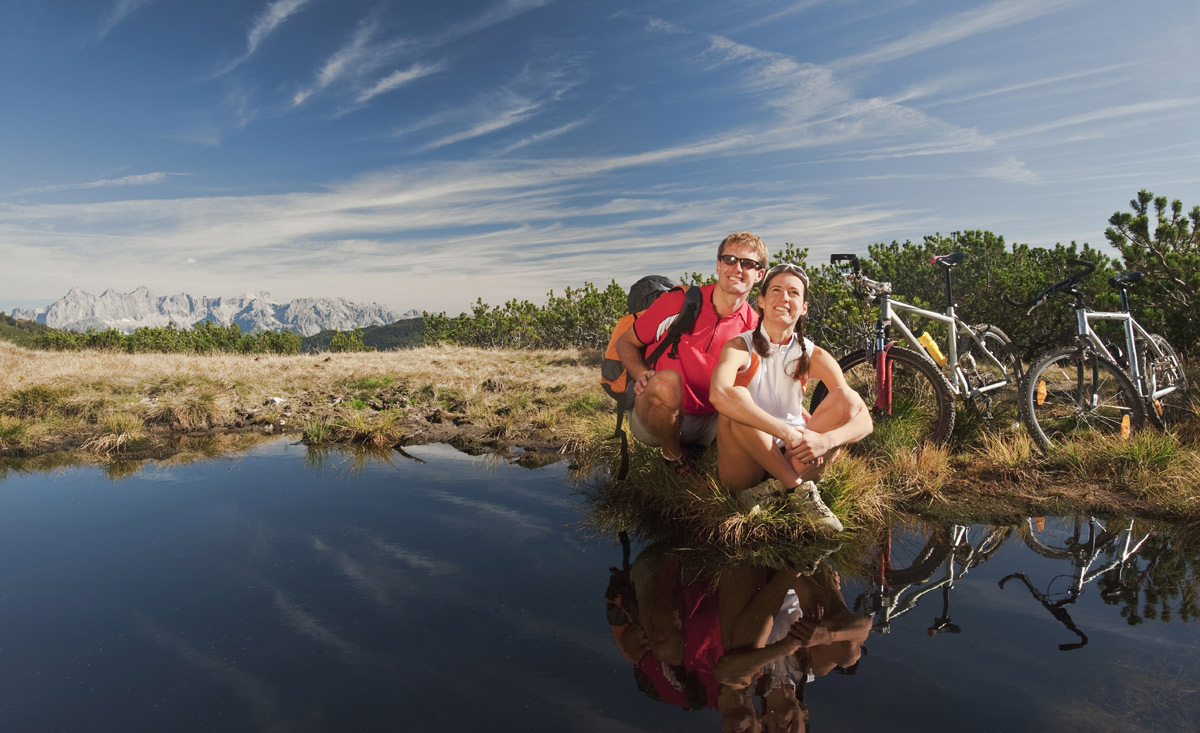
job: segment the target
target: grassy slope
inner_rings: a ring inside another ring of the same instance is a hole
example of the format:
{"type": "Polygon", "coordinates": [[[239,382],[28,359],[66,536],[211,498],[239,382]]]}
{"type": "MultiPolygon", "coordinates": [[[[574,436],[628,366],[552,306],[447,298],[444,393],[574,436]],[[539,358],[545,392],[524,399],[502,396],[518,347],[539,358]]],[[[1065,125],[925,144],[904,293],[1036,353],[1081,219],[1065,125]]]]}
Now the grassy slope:
{"type": "MultiPolygon", "coordinates": [[[[424,320],[419,318],[404,319],[391,324],[365,327],[361,329],[364,344],[381,351],[420,346],[422,342],[421,334],[424,320]]],[[[326,349],[337,331],[327,330],[303,339],[301,350],[307,353],[319,352],[326,349]]]]}
{"type": "Polygon", "coordinates": [[[52,330],[47,326],[31,321],[16,319],[4,313],[0,313],[0,340],[8,341],[27,348],[31,348],[36,335],[52,330]]]}

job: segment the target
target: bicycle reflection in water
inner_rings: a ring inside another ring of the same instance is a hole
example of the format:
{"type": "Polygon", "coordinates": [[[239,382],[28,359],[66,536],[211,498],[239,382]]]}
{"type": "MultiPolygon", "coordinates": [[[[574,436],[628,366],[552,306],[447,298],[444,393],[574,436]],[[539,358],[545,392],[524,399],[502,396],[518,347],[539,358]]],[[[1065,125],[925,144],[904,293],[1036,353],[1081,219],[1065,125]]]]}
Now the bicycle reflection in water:
{"type": "Polygon", "coordinates": [[[873,585],[861,593],[855,601],[855,611],[870,613],[874,620],[873,630],[882,634],[890,633],[892,621],[915,608],[923,596],[940,588],[943,596],[942,612],[926,631],[931,637],[944,633],[961,633],[961,628],[951,620],[949,613],[949,593],[955,582],[965,576],[970,570],[994,556],[1012,533],[1014,527],[989,527],[974,531],[980,538],[972,540],[972,528],[964,525],[950,525],[929,529],[910,527],[895,529],[889,527],[879,541],[875,565],[876,571],[873,585]],[[939,577],[934,576],[939,567],[946,571],[939,577]]]}
{"type": "Polygon", "coordinates": [[[1029,518],[1025,543],[1038,554],[1050,559],[1069,559],[1074,567],[1073,574],[1052,577],[1045,593],[1038,590],[1024,573],[1010,574],[999,581],[1000,588],[1014,578],[1020,579],[1037,601],[1079,638],[1078,642],[1058,644],[1062,652],[1080,648],[1089,643],[1086,634],[1076,627],[1065,606],[1076,602],[1087,584],[1103,576],[1106,582],[1101,594],[1107,597],[1136,591],[1139,586],[1136,555],[1152,533],[1135,532],[1135,519],[1115,529],[1109,529],[1097,518],[1089,516],[1061,518],[1029,518]],[[1051,590],[1059,580],[1069,577],[1070,582],[1065,592],[1051,590]]]}
{"type": "Polygon", "coordinates": [[[849,613],[841,593],[839,575],[824,561],[813,562],[809,567],[778,570],[745,565],[724,569],[716,580],[700,577],[679,552],[651,545],[630,566],[627,553],[621,569],[613,569],[607,594],[609,621],[622,652],[634,666],[638,688],[649,696],[689,710],[711,707],[720,715],[722,731],[806,731],[808,714],[804,698],[804,684],[837,668],[852,669],[857,663],[870,628],[870,617],[849,613]]]}

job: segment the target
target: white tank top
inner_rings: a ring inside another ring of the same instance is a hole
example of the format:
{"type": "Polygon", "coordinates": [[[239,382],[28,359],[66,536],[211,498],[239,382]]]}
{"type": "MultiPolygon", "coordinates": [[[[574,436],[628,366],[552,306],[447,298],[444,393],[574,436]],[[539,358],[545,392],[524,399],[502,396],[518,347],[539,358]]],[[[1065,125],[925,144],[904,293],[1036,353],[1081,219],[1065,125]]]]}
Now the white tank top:
{"type": "MultiPolygon", "coordinates": [[[[768,355],[760,359],[752,344],[752,330],[739,334],[749,351],[746,365],[740,368],[735,383],[747,388],[755,404],[771,415],[780,419],[799,430],[805,427],[806,419],[802,410],[807,374],[803,375],[800,381],[796,381],[786,371],[801,355],[800,341],[794,336],[785,344],[775,344],[768,342],[768,355]]],[[[804,346],[810,359],[816,346],[805,337],[804,346]]]]}

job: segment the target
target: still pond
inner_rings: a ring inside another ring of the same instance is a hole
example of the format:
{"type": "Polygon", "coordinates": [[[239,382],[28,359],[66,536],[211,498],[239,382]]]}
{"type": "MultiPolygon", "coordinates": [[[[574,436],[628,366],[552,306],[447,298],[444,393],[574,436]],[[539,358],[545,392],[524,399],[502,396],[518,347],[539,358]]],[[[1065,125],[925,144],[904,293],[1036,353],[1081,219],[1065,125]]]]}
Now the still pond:
{"type": "MultiPolygon", "coordinates": [[[[534,470],[433,445],[375,458],[310,451],[280,439],[241,454],[180,465],[150,463],[119,479],[93,466],[6,473],[0,483],[0,731],[721,731],[722,721],[705,691],[713,669],[687,672],[641,657],[641,686],[609,623],[621,620],[604,596],[624,558],[620,541],[588,528],[586,503],[563,463],[534,470]]],[[[814,731],[1195,730],[1200,722],[1196,567],[1200,548],[1171,527],[1119,519],[1043,517],[1004,528],[906,523],[879,530],[875,563],[795,575],[796,581],[843,598],[848,611],[864,613],[863,640],[825,670],[813,650],[797,683],[814,731]]],[[[650,548],[659,568],[689,565],[686,548],[650,548]]],[[[636,561],[650,542],[634,536],[629,558],[636,561]]]]}

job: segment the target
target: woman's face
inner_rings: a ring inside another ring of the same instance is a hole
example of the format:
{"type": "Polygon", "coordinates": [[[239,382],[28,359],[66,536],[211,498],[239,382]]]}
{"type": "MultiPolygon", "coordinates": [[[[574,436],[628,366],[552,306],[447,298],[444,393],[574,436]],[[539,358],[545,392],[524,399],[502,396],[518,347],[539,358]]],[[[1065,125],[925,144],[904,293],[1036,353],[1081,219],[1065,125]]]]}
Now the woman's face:
{"type": "Polygon", "coordinates": [[[785,271],[772,277],[768,283],[761,302],[764,320],[792,328],[800,318],[806,314],[808,309],[804,281],[794,273],[785,271]]]}

